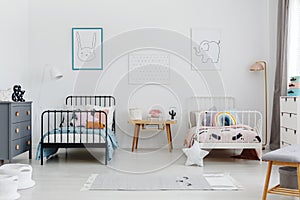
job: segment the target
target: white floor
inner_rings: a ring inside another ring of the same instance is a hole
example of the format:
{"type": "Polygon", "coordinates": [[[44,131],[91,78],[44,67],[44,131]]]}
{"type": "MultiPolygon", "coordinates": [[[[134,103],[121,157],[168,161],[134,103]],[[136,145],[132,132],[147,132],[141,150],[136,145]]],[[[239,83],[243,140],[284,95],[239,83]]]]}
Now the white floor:
{"type": "MultiPolygon", "coordinates": [[[[183,199],[195,200],[204,199],[215,199],[230,200],[234,199],[241,200],[250,200],[261,199],[267,163],[263,162],[261,165],[258,161],[235,159],[230,158],[231,155],[240,153],[239,151],[219,150],[212,151],[208,157],[204,160],[204,167],[188,166],[184,166],[185,158],[180,149],[176,149],[170,154],[167,149],[154,150],[150,149],[146,150],[139,150],[133,153],[128,150],[117,150],[112,161],[106,166],[100,163],[98,160],[103,160],[103,150],[93,150],[89,152],[85,150],[73,149],[68,149],[67,154],[65,148],[59,151],[58,155],[50,159],[42,167],[37,160],[28,161],[26,153],[17,157],[12,161],[15,163],[30,163],[33,167],[33,178],[36,182],[36,186],[29,189],[20,191],[21,196],[20,200],[49,199],[103,199],[107,200],[120,199],[124,200],[128,199],[132,200],[139,199],[162,199],[166,200],[183,199]],[[157,191],[153,192],[131,191],[80,191],[80,190],[90,175],[104,173],[113,172],[116,171],[121,171],[125,173],[161,173],[172,173],[176,174],[193,173],[218,172],[229,173],[244,189],[240,191],[157,191]]],[[[274,168],[270,185],[272,186],[278,183],[278,168],[274,168]]],[[[297,198],[269,194],[268,199],[278,200],[283,199],[299,199],[297,198]]]]}

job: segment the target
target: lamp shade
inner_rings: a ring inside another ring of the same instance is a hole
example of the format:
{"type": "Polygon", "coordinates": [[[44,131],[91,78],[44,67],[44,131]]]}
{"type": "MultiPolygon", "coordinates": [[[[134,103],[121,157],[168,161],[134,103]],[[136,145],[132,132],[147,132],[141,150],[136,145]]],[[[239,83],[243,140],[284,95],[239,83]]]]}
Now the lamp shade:
{"type": "Polygon", "coordinates": [[[50,71],[51,78],[54,79],[60,79],[64,76],[63,75],[57,68],[53,67],[52,67],[50,71]]]}
{"type": "Polygon", "coordinates": [[[252,71],[261,71],[265,70],[265,63],[263,62],[255,62],[254,64],[250,66],[249,70],[252,71]]]}

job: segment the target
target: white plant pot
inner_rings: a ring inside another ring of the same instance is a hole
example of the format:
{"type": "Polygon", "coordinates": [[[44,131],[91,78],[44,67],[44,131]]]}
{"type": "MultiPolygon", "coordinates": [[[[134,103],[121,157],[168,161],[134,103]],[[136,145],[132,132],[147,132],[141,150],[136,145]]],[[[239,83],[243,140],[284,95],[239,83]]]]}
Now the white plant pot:
{"type": "Polygon", "coordinates": [[[142,120],[142,109],[138,108],[129,108],[130,119],[133,120],[142,120]]]}

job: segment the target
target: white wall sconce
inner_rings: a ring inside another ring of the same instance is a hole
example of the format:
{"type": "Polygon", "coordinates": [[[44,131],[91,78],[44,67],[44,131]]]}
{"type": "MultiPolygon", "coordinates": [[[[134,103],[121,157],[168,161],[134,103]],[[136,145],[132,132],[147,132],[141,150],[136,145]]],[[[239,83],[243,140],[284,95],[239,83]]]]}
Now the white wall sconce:
{"type": "Polygon", "coordinates": [[[55,67],[51,67],[50,72],[51,79],[59,79],[63,78],[63,74],[55,67]]]}

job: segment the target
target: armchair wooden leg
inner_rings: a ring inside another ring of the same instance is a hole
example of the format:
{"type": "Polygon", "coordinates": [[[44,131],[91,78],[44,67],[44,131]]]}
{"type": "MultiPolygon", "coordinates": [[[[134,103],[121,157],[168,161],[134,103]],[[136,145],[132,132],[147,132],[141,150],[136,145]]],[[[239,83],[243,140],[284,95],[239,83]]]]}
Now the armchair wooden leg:
{"type": "Polygon", "coordinates": [[[268,191],[269,184],[272,168],[273,162],[271,161],[268,162],[268,167],[266,175],[265,183],[264,187],[263,196],[262,200],[266,200],[268,191]]]}

